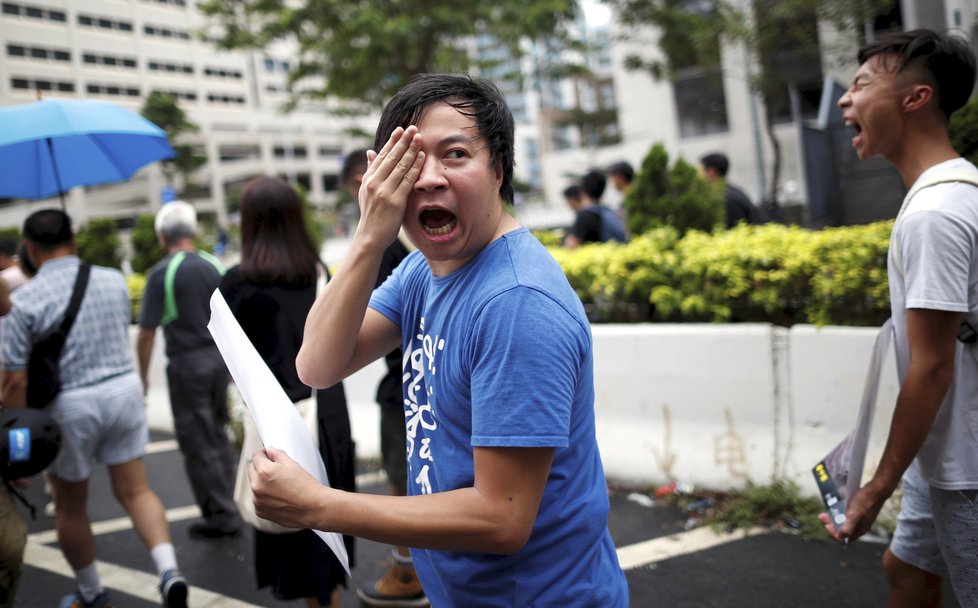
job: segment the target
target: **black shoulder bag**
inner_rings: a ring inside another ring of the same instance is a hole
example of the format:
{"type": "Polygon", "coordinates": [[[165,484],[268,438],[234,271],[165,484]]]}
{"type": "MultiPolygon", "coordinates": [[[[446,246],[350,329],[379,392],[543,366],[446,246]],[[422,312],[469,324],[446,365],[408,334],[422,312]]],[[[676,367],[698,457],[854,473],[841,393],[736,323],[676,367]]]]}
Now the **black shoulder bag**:
{"type": "Polygon", "coordinates": [[[90,272],[90,264],[82,263],[79,269],[70,301],[62,321],[34,341],[29,358],[27,372],[27,406],[33,408],[43,408],[50,404],[61,390],[60,371],[60,358],[67,336],[71,329],[80,307],[83,296],[86,289],[90,272]]]}

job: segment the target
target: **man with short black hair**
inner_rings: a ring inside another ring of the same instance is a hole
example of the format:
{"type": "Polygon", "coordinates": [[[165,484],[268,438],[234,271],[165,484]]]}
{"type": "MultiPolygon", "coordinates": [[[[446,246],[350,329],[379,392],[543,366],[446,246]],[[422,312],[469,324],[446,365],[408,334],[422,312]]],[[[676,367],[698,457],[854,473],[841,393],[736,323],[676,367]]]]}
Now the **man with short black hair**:
{"type": "Polygon", "coordinates": [[[909,191],[893,227],[887,265],[898,374],[901,384],[884,452],[872,478],[847,500],[846,521],[837,532],[823,513],[827,530],[839,540],[853,540],[868,532],[882,507],[903,478],[903,493],[896,531],[883,560],[891,585],[890,606],[941,606],[942,576],[948,579],[961,606],[978,606],[978,355],[974,332],[978,319],[978,169],[953,150],[948,133],[949,116],[967,102],[975,82],[975,58],[965,39],[924,30],[884,34],[858,51],[859,66],[846,93],[837,101],[847,124],[854,129],[852,144],[860,160],[881,155],[894,164],[909,191]]]}
{"type": "Polygon", "coordinates": [[[607,528],[608,494],[595,436],[592,338],[583,306],[558,265],[536,238],[506,211],[512,199],[514,122],[504,97],[490,82],[456,75],[424,74],[413,78],[385,107],[360,190],[361,220],[343,264],[311,309],[296,366],[302,381],[314,386],[333,384],[400,345],[404,348],[402,398],[407,444],[409,497],[350,494],[318,484],[281,450],[267,448],[254,456],[251,472],[257,514],[286,525],[344,532],[385,543],[410,546],[414,565],[432,606],[549,606],[622,608],[628,604],[627,584],[607,528]],[[402,228],[419,250],[408,256],[376,292],[374,286],[383,253],[402,228]]]}
{"type": "Polygon", "coordinates": [[[607,173],[617,191],[624,196],[631,187],[634,176],[634,170],[628,162],[622,161],[613,164],[608,167],[607,173]]]}
{"type": "Polygon", "coordinates": [[[605,176],[597,170],[591,170],[579,180],[578,198],[568,197],[565,189],[565,198],[576,214],[575,220],[564,240],[565,247],[573,249],[585,243],[614,241],[626,242],[626,235],[621,220],[614,211],[601,203],[607,181],[605,176]]]}
{"type": "Polygon", "coordinates": [[[752,224],[764,223],[765,219],[762,211],[752,203],[744,191],[728,182],[726,178],[729,168],[729,161],[725,154],[717,153],[704,155],[700,160],[704,176],[708,182],[723,185],[725,194],[725,224],[728,229],[741,222],[752,224]]]}
{"type": "MultiPolygon", "coordinates": [[[[186,606],[187,583],[179,573],[162,503],[148,485],[143,457],[148,439],[145,405],[138,376],[135,372],[128,332],[131,310],[128,288],[120,271],[93,265],[78,313],[65,342],[60,359],[61,390],[46,410],[62,429],[61,450],[48,471],[54,491],[59,547],[75,573],[77,592],[64,598],[60,608],[109,607],[111,598],[99,580],[95,559],[95,546],[86,505],[93,460],[108,466],[114,496],[127,513],[140,538],[149,549],[159,572],[164,606],[186,606]]],[[[33,212],[24,223],[23,234],[29,256],[38,269],[36,276],[13,294],[13,307],[2,323],[3,398],[9,407],[26,407],[27,365],[34,341],[62,320],[82,264],[77,256],[70,218],[60,210],[50,209],[33,212]]]]}

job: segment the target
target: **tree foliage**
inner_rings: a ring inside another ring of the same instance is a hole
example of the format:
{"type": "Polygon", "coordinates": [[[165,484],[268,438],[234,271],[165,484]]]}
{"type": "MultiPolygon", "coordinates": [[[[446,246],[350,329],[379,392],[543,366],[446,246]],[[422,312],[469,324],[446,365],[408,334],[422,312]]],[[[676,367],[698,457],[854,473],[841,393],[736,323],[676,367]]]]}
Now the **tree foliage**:
{"type": "Polygon", "coordinates": [[[131,245],[133,252],[131,263],[134,273],[145,273],[155,264],[164,258],[166,254],[159,242],[154,228],[155,216],[151,214],[142,214],[137,217],[131,235],[131,245]]]}
{"type": "Polygon", "coordinates": [[[141,111],[142,115],[162,129],[166,134],[170,144],[176,153],[176,157],[162,161],[161,167],[168,183],[172,183],[175,175],[180,175],[182,182],[182,191],[187,193],[192,187],[192,175],[207,162],[207,157],[197,153],[194,146],[180,141],[182,135],[199,131],[199,126],[189,120],[186,114],[172,95],[153,90],[147,98],[141,111]]]}
{"type": "Polygon", "coordinates": [[[952,144],[958,153],[973,163],[978,164],[978,98],[971,98],[966,105],[951,116],[949,126],[949,132],[952,144]]]}
{"type": "Polygon", "coordinates": [[[118,235],[118,228],[114,220],[107,218],[91,220],[76,232],[75,239],[79,256],[82,260],[93,264],[116,268],[120,268],[122,260],[121,251],[121,242],[118,235]]]}
{"type": "Polygon", "coordinates": [[[724,217],[724,202],[722,189],[714,186],[705,181],[694,166],[680,158],[670,167],[668,153],[662,144],[655,144],[647,155],[623,202],[629,231],[634,234],[641,234],[651,229],[662,226],[671,226],[681,234],[692,229],[711,231],[718,225],[722,225],[724,217]]]}
{"type": "Polygon", "coordinates": [[[470,52],[473,38],[487,34],[507,48],[514,57],[520,56],[522,40],[545,37],[549,40],[569,42],[572,38],[567,27],[578,14],[577,0],[499,0],[495,2],[431,0],[388,0],[384,2],[352,2],[348,0],[307,0],[301,3],[285,3],[275,0],[204,0],[199,7],[221,31],[218,46],[227,49],[262,48],[276,40],[294,41],[298,47],[298,60],[290,65],[289,82],[294,88],[293,97],[331,98],[345,100],[352,106],[377,106],[383,103],[413,76],[425,72],[466,72],[488,65],[470,52]]]}

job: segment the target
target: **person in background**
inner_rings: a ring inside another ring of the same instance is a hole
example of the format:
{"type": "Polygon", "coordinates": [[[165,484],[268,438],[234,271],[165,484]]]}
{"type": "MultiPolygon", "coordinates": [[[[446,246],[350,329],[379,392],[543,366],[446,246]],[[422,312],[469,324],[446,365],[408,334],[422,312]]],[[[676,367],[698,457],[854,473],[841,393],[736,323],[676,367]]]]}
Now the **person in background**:
{"type": "MultiPolygon", "coordinates": [[[[401,390],[401,370],[403,350],[397,347],[385,356],[387,372],[378,385],[376,400],[380,407],[380,440],[382,463],[388,479],[390,496],[406,496],[407,461],[406,454],[405,415],[401,390]]],[[[389,570],[370,587],[358,587],[357,592],[359,598],[365,605],[397,607],[427,606],[428,602],[416,574],[408,546],[393,547],[389,570]]],[[[359,149],[348,154],[341,171],[341,180],[354,200],[358,200],[360,187],[367,167],[367,149],[359,149]]],[[[400,238],[396,238],[384,252],[374,287],[379,287],[409,253],[400,238]]]]}
{"type": "Polygon", "coordinates": [[[562,191],[562,196],[569,207],[576,212],[583,205],[583,193],[580,186],[577,184],[571,184],[562,191]]]}
{"type": "Polygon", "coordinates": [[[25,241],[21,240],[17,248],[16,260],[18,267],[25,278],[25,282],[35,276],[37,272],[37,268],[30,259],[27,250],[25,241]]]}
{"type": "Polygon", "coordinates": [[[18,263],[18,255],[19,243],[17,239],[9,236],[0,237],[0,276],[6,283],[10,292],[21,286],[28,279],[18,263]]]}
{"type": "Polygon", "coordinates": [[[700,159],[703,174],[707,181],[714,184],[722,184],[724,188],[725,212],[725,226],[730,228],[741,222],[752,224],[760,224],[766,221],[763,212],[752,203],[744,191],[728,182],[726,178],[729,168],[729,159],[722,153],[712,153],[704,156],[700,159]]]}
{"type": "MultiPolygon", "coordinates": [[[[77,592],[62,599],[61,608],[110,607],[109,592],[103,587],[96,568],[94,539],[87,509],[88,486],[93,461],[107,465],[114,496],[126,512],[158,569],[163,606],[183,607],[187,604],[188,585],[179,571],[162,503],[148,485],[143,457],[148,440],[145,405],[139,380],[135,372],[128,332],[131,310],[127,284],[118,270],[93,265],[80,308],[61,355],[60,377],[63,388],[46,410],[62,429],[62,447],[48,471],[55,493],[57,542],[75,574],[77,592]]],[[[82,262],[77,258],[70,218],[58,209],[36,211],[25,220],[23,231],[29,259],[39,268],[35,277],[12,294],[12,309],[2,322],[3,399],[8,407],[26,407],[27,364],[34,340],[61,321],[82,262]]]]}
{"type": "Polygon", "coordinates": [[[967,103],[975,83],[976,59],[966,39],[925,30],[883,34],[857,51],[860,66],[839,102],[846,124],[854,129],[852,144],[860,160],[882,155],[895,166],[909,192],[893,226],[887,264],[898,376],[901,383],[884,451],[870,480],[848,499],[845,522],[837,532],[824,513],[821,518],[829,533],[841,541],[852,541],[869,531],[882,507],[902,480],[903,492],[896,530],[882,561],[891,585],[890,606],[941,606],[942,577],[951,584],[959,606],[978,607],[978,439],[975,434],[978,417],[978,247],[978,169],[953,149],[948,132],[949,116],[967,103]]]}
{"type": "MultiPolygon", "coordinates": [[[[281,179],[261,176],[249,181],[240,195],[242,262],[229,270],[221,280],[220,289],[231,311],[290,399],[295,403],[311,396],[311,389],[299,380],[295,366],[307,314],[315,299],[317,281],[326,281],[325,267],[320,260],[305,223],[301,201],[295,191],[281,179]]],[[[346,586],[346,573],[336,557],[313,531],[305,529],[293,533],[273,534],[255,529],[254,546],[255,574],[259,588],[270,587],[275,599],[286,601],[303,598],[308,606],[339,606],[339,585],[346,586]]],[[[332,487],[354,491],[355,458],[344,388],[340,383],[317,392],[318,446],[332,487]]],[[[344,538],[352,566],[353,560],[353,537],[344,538]]]]}
{"type": "Polygon", "coordinates": [[[634,176],[634,170],[629,163],[622,161],[613,164],[607,168],[607,173],[617,191],[623,196],[626,194],[631,187],[634,176]]]}
{"type": "Polygon", "coordinates": [[[426,595],[433,606],[542,606],[622,608],[628,604],[627,583],[607,527],[609,497],[595,435],[592,338],[583,306],[558,265],[539,241],[506,211],[513,197],[514,120],[503,96],[491,82],[458,75],[424,74],[414,77],[384,108],[360,192],[361,218],[343,265],[310,310],[296,366],[301,380],[313,386],[329,386],[401,345],[409,497],[346,493],[318,483],[282,451],[269,447],[254,454],[251,473],[257,515],[288,526],[305,526],[353,534],[379,542],[408,546],[426,595]],[[380,288],[374,288],[383,253],[402,227],[418,250],[407,257],[380,288]]]}
{"type": "MultiPolygon", "coordinates": [[[[10,490],[7,483],[0,483],[0,608],[14,608],[17,589],[20,581],[24,554],[27,540],[27,524],[15,508],[10,490]]],[[[0,275],[0,318],[6,316],[12,307],[9,295],[9,288],[5,280],[0,275]]],[[[0,403],[0,412],[4,409],[0,403]]]]}
{"type": "Polygon", "coordinates": [[[607,181],[604,175],[595,170],[591,170],[581,178],[579,185],[580,198],[568,197],[568,189],[564,191],[565,198],[576,213],[575,221],[564,240],[565,247],[572,249],[589,242],[626,241],[626,236],[621,220],[615,212],[601,203],[607,181]]]}
{"type": "Polygon", "coordinates": [[[203,519],[190,525],[189,532],[193,538],[210,539],[238,535],[243,524],[232,498],[237,461],[225,427],[229,421],[227,402],[228,371],[207,327],[210,317],[210,296],[219,285],[224,267],[212,254],[197,250],[193,240],[197,231],[196,210],[186,202],[175,201],[164,204],[155,217],[155,231],[168,255],[150,270],[143,296],[137,343],[139,365],[144,391],[148,390],[148,373],[157,327],[162,326],[166,344],[168,386],[176,436],[189,480],[203,519]]]}

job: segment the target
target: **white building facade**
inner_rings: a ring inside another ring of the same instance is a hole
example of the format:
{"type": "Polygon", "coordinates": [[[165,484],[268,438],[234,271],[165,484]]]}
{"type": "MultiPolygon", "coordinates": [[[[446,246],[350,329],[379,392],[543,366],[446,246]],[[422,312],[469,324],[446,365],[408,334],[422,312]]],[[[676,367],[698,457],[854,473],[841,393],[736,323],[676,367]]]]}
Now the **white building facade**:
{"type": "MultiPolygon", "coordinates": [[[[108,100],[138,113],[151,91],[171,93],[190,120],[199,126],[200,132],[183,136],[181,143],[193,143],[209,162],[192,177],[198,188],[186,194],[203,214],[211,214],[223,225],[227,220],[223,200],[249,178],[259,174],[279,175],[306,188],[313,203],[325,204],[334,200],[343,153],[368,142],[348,136],[351,129],[372,133],[374,122],[332,116],[327,105],[307,106],[286,115],[278,110],[288,99],[286,76],[290,57],[285,49],[269,49],[263,52],[224,52],[196,35],[207,25],[194,0],[3,0],[0,15],[0,105],[27,103],[41,96],[108,100]]],[[[155,163],[143,169],[126,183],[73,189],[67,199],[67,210],[79,225],[91,217],[109,217],[124,220],[157,210],[165,178],[155,163]]],[[[32,210],[58,203],[54,199],[47,201],[6,201],[0,207],[0,226],[19,225],[32,210]]]]}

